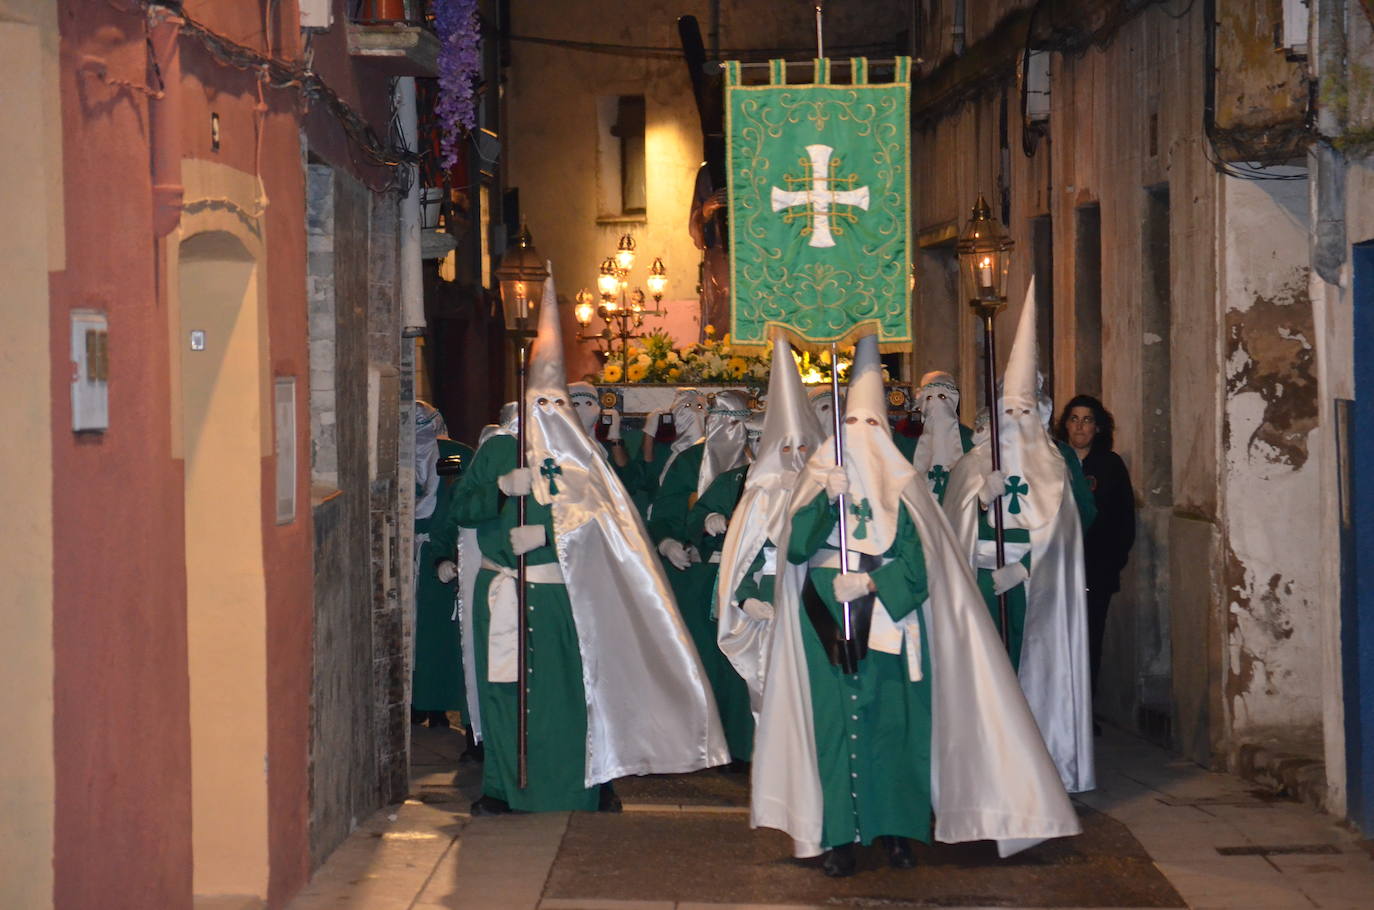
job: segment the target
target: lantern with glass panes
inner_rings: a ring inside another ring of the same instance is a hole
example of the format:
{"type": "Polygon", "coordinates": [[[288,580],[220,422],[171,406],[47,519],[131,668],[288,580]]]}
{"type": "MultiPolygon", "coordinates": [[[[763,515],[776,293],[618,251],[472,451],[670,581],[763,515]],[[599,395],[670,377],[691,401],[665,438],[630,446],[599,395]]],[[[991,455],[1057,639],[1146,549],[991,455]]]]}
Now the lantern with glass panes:
{"type": "Polygon", "coordinates": [[[660,307],[667,283],[667,270],[661,258],[655,257],[645,282],[654,301],[654,310],[646,309],[646,294],[640,287],[630,288],[629,275],[636,257],[636,242],[628,232],[620,237],[614,254],[605,258],[598,269],[596,295],[584,288],[576,297],[575,317],[582,330],[578,335],[579,340],[604,345],[597,355],[609,360],[617,359],[627,368],[630,341],[643,336],[639,332],[645,317],[667,315],[660,307]],[[603,320],[603,328],[598,332],[587,331],[596,315],[603,320]]]}
{"type": "MultiPolygon", "coordinates": [[[[517,398],[519,410],[517,429],[517,466],[522,469],[527,468],[526,441],[527,416],[526,397],[528,352],[545,281],[550,277],[547,265],[534,246],[528,228],[523,225],[514,245],[505,252],[495,272],[499,284],[506,327],[517,347],[517,398]]],[[[517,778],[520,789],[526,788],[528,773],[528,669],[526,659],[528,644],[528,630],[526,621],[526,557],[520,554],[517,558],[518,621],[517,626],[517,778]]],[[[526,496],[517,496],[517,520],[522,527],[526,522],[526,496]]]]}
{"type": "MultiPolygon", "coordinates": [[[[984,362],[983,379],[984,401],[989,417],[989,440],[992,468],[1001,471],[999,422],[997,412],[995,373],[996,354],[995,317],[1006,304],[1006,284],[1013,241],[994,217],[984,197],[980,194],[955,246],[960,260],[962,280],[970,307],[982,323],[984,338],[984,362]]],[[[1006,564],[1003,521],[1000,498],[988,508],[994,522],[996,563],[999,568],[1006,564]]],[[[1006,594],[998,595],[1000,626],[1005,644],[1007,640],[1008,620],[1006,594]]]]}

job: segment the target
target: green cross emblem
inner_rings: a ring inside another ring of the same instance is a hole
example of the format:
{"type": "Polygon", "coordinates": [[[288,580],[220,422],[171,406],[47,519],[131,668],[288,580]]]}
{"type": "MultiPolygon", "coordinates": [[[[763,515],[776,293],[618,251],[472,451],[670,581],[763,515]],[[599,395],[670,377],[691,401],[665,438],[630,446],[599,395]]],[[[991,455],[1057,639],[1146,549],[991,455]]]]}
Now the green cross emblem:
{"type": "Polygon", "coordinates": [[[1017,514],[1021,513],[1020,498],[1029,493],[1029,487],[1018,474],[1006,477],[1005,494],[1011,498],[1007,509],[1010,514],[1017,514]]]}
{"type": "Polygon", "coordinates": [[[859,540],[866,538],[867,533],[866,526],[868,521],[872,519],[873,515],[868,499],[864,498],[859,502],[850,504],[850,513],[857,519],[859,523],[853,534],[854,539],[859,540]]]}
{"type": "Polygon", "coordinates": [[[560,467],[558,467],[552,458],[546,458],[543,462],[540,472],[541,475],[548,479],[549,487],[549,495],[553,496],[558,494],[558,489],[555,480],[555,476],[563,473],[560,467]]]}
{"type": "Polygon", "coordinates": [[[943,495],[948,481],[949,473],[944,466],[936,464],[927,474],[928,479],[933,482],[933,493],[937,498],[943,495]]]}

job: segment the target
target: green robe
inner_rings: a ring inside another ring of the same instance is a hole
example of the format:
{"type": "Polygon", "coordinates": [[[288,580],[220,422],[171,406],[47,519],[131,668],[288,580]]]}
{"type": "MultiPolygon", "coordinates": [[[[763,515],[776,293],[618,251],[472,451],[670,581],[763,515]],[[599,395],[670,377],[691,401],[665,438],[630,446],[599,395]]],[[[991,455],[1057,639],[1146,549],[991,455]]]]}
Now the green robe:
{"type": "MultiPolygon", "coordinates": [[[[925,620],[919,609],[927,597],[926,569],[921,543],[912,520],[903,507],[893,544],[883,556],[892,560],[870,573],[881,601],[894,621],[900,621],[914,610],[921,625],[921,682],[910,682],[905,656],[870,650],[852,676],[831,663],[809,616],[801,616],[803,647],[807,662],[823,808],[822,846],[829,848],[853,842],[867,844],[879,836],[901,836],[931,842],[931,672],[925,620]]],[[[789,561],[803,564],[824,547],[838,517],[837,509],[823,492],[793,516],[788,552],[789,561]]],[[[838,569],[810,568],[809,577],[836,623],[842,615],[831,588],[838,569]]]]}
{"type": "MultiPolygon", "coordinates": [[[[1086,532],[1096,518],[1096,507],[1094,498],[1077,455],[1067,444],[1056,440],[1069,471],[1069,485],[1077,507],[1082,528],[1086,532]]],[[[1006,593],[1009,627],[1008,650],[1014,669],[1018,670],[1025,621],[1026,601],[1026,588],[1022,583],[1006,593]]],[[[977,572],[978,585],[1000,635],[1001,629],[1000,612],[992,578],[992,570],[981,568],[977,572]]],[[[995,540],[995,534],[986,510],[979,510],[979,537],[983,540],[995,540]]],[[[1022,528],[1009,528],[1004,530],[1004,540],[1009,543],[1028,543],[1030,539],[1029,531],[1022,528]]],[[[1032,570],[1032,555],[1028,550],[1021,560],[1028,572],[1032,570]]]]}
{"type": "MultiPolygon", "coordinates": [[[[497,573],[483,567],[477,576],[472,614],[477,682],[485,745],[483,794],[507,801],[512,809],[523,811],[596,810],[600,788],[585,788],[587,722],[580,650],[575,621],[565,584],[527,584],[528,665],[528,786],[522,790],[517,785],[517,683],[488,683],[489,589],[497,573]]],[[[517,466],[517,441],[511,436],[494,436],[479,449],[456,494],[457,503],[443,539],[456,538],[458,525],[475,529],[483,559],[513,569],[518,561],[510,546],[509,531],[518,524],[516,498],[501,495],[496,480],[517,466]]],[[[526,524],[545,526],[547,544],[525,555],[528,566],[557,562],[551,509],[531,496],[526,497],[526,524]]],[[[545,482],[536,473],[535,483],[545,482]]]]}
{"type": "MultiPolygon", "coordinates": [[[[454,546],[451,541],[444,550],[432,539],[421,545],[418,556],[416,604],[415,650],[411,703],[413,709],[423,711],[466,711],[466,690],[462,660],[460,629],[455,617],[457,581],[441,582],[435,572],[436,562],[454,558],[454,546]]],[[[416,520],[415,527],[418,536],[447,523],[461,475],[441,477],[434,511],[429,518],[416,520]]],[[[441,438],[438,442],[439,458],[460,455],[465,469],[471,464],[472,450],[464,444],[441,438]]]]}
{"type": "Polygon", "coordinates": [[[649,532],[655,545],[668,537],[697,548],[703,560],[680,571],[664,559],[664,567],[681,614],[693,640],[710,682],[732,758],[746,762],[752,758],[754,725],[747,685],[718,647],[713,605],[719,563],[709,561],[723,546],[724,536],[707,535],[704,529],[705,517],[714,512],[730,518],[742,493],[747,465],[718,475],[698,500],[696,490],[704,446],[702,442],[682,452],[669,468],[654,500],[649,532]]]}
{"type": "Polygon", "coordinates": [[[622,442],[629,460],[628,464],[622,467],[614,460],[612,443],[606,442],[598,442],[614,472],[621,481],[643,517],[647,511],[651,498],[651,493],[646,487],[645,476],[649,466],[643,460],[643,445],[645,434],[640,430],[622,428],[622,442]]]}

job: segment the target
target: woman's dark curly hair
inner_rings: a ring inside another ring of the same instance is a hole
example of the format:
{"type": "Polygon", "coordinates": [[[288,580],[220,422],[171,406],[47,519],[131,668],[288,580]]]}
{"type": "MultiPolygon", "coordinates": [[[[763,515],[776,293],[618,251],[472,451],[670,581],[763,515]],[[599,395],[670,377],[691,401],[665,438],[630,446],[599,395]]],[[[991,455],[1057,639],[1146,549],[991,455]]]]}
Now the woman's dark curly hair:
{"type": "Polygon", "coordinates": [[[1081,394],[1074,397],[1065,405],[1054,428],[1056,438],[1067,442],[1066,423],[1068,415],[1076,407],[1087,407],[1093,412],[1097,428],[1091,447],[1095,451],[1112,451],[1114,442],[1114,419],[1097,397],[1081,394]]]}

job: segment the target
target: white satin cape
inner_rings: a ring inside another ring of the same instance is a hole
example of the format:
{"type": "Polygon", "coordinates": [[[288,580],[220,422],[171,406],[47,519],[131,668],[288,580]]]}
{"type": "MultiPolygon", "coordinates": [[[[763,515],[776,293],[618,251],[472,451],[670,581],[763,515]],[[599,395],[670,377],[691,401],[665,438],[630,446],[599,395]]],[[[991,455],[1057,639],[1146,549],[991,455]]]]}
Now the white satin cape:
{"type": "MultiPolygon", "coordinates": [[[[900,495],[922,541],[930,595],[922,608],[927,630],[932,694],[931,790],[936,840],[952,843],[989,839],[998,841],[999,855],[1006,857],[1046,839],[1079,834],[1082,827],[1043,744],[972,575],[944,517],[921,479],[915,477],[900,495]]],[[[795,855],[802,857],[820,854],[823,812],[807,666],[802,641],[801,573],[780,573],[761,713],[756,735],[752,780],[751,826],[778,828],[793,837],[795,855]]],[[[793,496],[789,515],[810,502],[822,489],[814,481],[803,478],[793,496]]],[[[786,532],[778,543],[781,560],[787,550],[786,532]]]]}
{"type": "MultiPolygon", "coordinates": [[[[1031,570],[1026,585],[1026,610],[1018,675],[1020,684],[1065,788],[1073,793],[1095,789],[1095,776],[1091,694],[1086,616],[1086,585],[1082,553],[1082,528],[1062,455],[1051,442],[1050,447],[1063,474],[1056,517],[1030,530],[1031,570]]],[[[964,455],[952,469],[943,505],[958,541],[959,551],[974,567],[979,515],[978,491],[991,467],[989,444],[986,440],[964,455]]]]}
{"type": "MultiPolygon", "coordinates": [[[[587,709],[586,785],[590,787],[622,776],[687,772],[729,762],[728,748],[705,671],[676,605],[661,564],[632,500],[595,443],[584,432],[558,440],[559,494],[550,498],[556,548],[573,610],[581,654],[587,709]]],[[[536,497],[542,496],[544,480],[536,474],[536,497]]]]}

